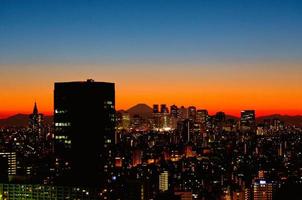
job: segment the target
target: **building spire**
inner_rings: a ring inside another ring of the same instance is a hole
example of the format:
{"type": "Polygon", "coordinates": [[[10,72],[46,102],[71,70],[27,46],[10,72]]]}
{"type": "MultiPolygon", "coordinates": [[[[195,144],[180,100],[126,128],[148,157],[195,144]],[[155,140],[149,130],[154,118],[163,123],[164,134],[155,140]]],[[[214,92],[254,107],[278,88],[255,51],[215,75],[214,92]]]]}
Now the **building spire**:
{"type": "Polygon", "coordinates": [[[37,105],[35,100],[35,102],[33,112],[33,114],[38,114],[38,110],[37,105]]]}

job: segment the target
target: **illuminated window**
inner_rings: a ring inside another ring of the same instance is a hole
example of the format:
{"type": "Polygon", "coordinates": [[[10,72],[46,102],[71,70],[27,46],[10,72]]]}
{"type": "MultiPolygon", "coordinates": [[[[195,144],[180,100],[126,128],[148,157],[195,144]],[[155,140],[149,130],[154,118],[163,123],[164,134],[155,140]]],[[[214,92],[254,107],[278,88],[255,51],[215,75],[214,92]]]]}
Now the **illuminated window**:
{"type": "Polygon", "coordinates": [[[72,125],[70,124],[72,123],[68,122],[61,123],[63,122],[59,123],[55,123],[55,126],[58,127],[68,127],[72,125]]]}
{"type": "Polygon", "coordinates": [[[55,113],[58,114],[62,114],[67,113],[67,110],[63,110],[55,109],[55,113]]]}
{"type": "Polygon", "coordinates": [[[67,136],[63,136],[59,135],[60,136],[55,136],[55,139],[63,140],[67,139],[67,136]]]}
{"type": "Polygon", "coordinates": [[[112,105],[114,103],[111,101],[105,101],[104,104],[107,105],[112,105]]]}
{"type": "Polygon", "coordinates": [[[71,140],[65,140],[64,143],[67,144],[71,144],[71,140]]]}

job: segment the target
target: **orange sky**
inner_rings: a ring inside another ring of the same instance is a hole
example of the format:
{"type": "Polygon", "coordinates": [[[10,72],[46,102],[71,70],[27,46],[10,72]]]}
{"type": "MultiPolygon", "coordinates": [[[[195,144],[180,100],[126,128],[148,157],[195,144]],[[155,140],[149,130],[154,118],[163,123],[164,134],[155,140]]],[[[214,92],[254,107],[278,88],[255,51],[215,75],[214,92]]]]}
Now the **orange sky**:
{"type": "Polygon", "coordinates": [[[0,83],[0,118],[19,113],[28,113],[32,111],[34,100],[38,103],[39,110],[46,114],[52,114],[53,106],[53,83],[57,81],[67,81],[84,80],[91,77],[97,81],[116,82],[116,109],[126,109],[138,103],[145,103],[149,105],[162,103],[188,106],[193,105],[199,108],[206,108],[212,113],[221,111],[238,116],[243,109],[256,109],[258,116],[276,113],[294,115],[302,114],[302,64],[298,62],[282,62],[234,63],[230,63],[188,64],[168,64],[164,63],[150,64],[84,64],[34,64],[0,65],[1,76],[0,83]]]}

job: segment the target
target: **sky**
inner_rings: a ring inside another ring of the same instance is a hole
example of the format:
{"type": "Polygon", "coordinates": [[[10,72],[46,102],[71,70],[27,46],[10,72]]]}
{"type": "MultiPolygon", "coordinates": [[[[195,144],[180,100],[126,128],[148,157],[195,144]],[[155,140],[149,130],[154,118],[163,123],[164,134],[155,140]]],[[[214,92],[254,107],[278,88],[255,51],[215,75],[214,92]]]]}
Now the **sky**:
{"type": "Polygon", "coordinates": [[[116,83],[116,109],[126,109],[138,103],[145,103],[149,105],[156,103],[174,104],[208,109],[212,113],[220,111],[239,116],[240,110],[255,109],[258,116],[276,113],[292,115],[302,115],[302,1],[298,0],[201,0],[97,0],[71,0],[0,0],[0,119],[16,113],[30,113],[36,100],[40,111],[46,114],[53,114],[53,92],[54,82],[84,80],[92,77],[96,81],[107,81],[116,83]]]}

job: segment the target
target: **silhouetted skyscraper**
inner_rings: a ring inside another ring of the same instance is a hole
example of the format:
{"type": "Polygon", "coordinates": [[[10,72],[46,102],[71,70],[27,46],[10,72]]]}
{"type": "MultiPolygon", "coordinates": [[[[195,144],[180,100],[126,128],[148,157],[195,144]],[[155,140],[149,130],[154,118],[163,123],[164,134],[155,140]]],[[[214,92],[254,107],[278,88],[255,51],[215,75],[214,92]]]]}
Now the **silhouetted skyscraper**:
{"type": "Polygon", "coordinates": [[[177,118],[178,116],[178,107],[176,105],[172,105],[170,108],[170,113],[172,117],[177,118]]]}
{"type": "Polygon", "coordinates": [[[39,113],[38,110],[36,102],[35,101],[33,112],[29,117],[29,128],[33,129],[31,130],[36,133],[39,138],[44,137],[42,133],[43,131],[43,114],[39,113]]]}
{"type": "Polygon", "coordinates": [[[159,105],[158,104],[154,104],[153,107],[153,113],[159,113],[159,105]]]}
{"type": "Polygon", "coordinates": [[[160,111],[162,113],[168,113],[168,109],[166,105],[167,104],[161,104],[160,111]]]}
{"type": "Polygon", "coordinates": [[[206,127],[208,119],[208,111],[204,109],[200,110],[197,110],[196,119],[197,122],[200,123],[205,127],[206,127]]]}
{"type": "Polygon", "coordinates": [[[114,83],[95,82],[92,80],[87,80],[87,82],[75,82],[55,83],[54,98],[55,149],[57,172],[60,180],[68,184],[94,185],[101,185],[106,192],[112,175],[111,170],[114,164],[112,147],[115,142],[115,90],[114,83]]]}
{"type": "Polygon", "coordinates": [[[196,107],[192,106],[191,105],[188,109],[188,118],[195,121],[196,117],[196,107]]]}
{"type": "Polygon", "coordinates": [[[240,122],[242,126],[254,126],[255,124],[255,111],[253,110],[243,110],[245,111],[241,111],[241,117],[240,122]]]}

